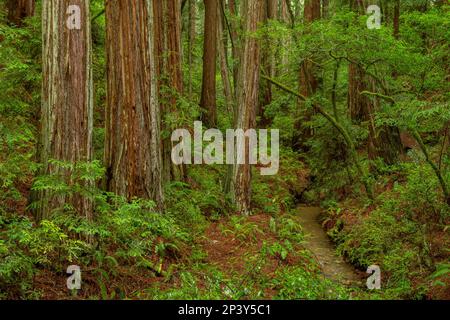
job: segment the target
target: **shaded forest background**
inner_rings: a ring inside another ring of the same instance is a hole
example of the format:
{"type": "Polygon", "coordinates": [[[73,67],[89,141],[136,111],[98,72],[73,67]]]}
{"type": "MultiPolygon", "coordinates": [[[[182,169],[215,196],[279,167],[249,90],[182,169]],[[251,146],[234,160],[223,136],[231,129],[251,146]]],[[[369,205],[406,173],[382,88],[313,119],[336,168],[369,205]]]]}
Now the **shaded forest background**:
{"type": "Polygon", "coordinates": [[[450,299],[450,207],[449,6],[447,1],[409,0],[382,1],[330,0],[315,1],[261,0],[60,1],[0,0],[0,299],[431,299],[450,299]],[[192,131],[194,122],[200,119],[206,128],[267,128],[280,129],[280,171],[276,176],[260,177],[258,165],[174,166],[170,158],[172,130],[182,127],[192,131]],[[323,207],[321,223],[336,246],[336,251],[363,274],[369,265],[378,264],[383,272],[383,290],[370,292],[360,285],[342,283],[324,277],[313,253],[304,248],[305,234],[297,218],[299,204],[323,207]],[[84,288],[77,293],[66,290],[66,268],[73,264],[81,266],[84,288]],[[366,9],[371,3],[381,6],[381,29],[368,29],[366,9]],[[67,7],[74,4],[81,8],[81,29],[67,29],[67,7]]]}

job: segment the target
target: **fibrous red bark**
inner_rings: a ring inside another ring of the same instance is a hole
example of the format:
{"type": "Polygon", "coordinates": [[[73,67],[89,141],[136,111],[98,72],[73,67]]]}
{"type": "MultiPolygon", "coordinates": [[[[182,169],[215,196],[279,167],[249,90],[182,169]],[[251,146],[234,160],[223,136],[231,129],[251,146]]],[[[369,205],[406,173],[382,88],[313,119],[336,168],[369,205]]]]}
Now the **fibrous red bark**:
{"type": "Polygon", "coordinates": [[[120,0],[122,1],[108,1],[106,5],[107,37],[107,82],[108,90],[106,120],[105,162],[108,170],[108,177],[107,184],[108,190],[130,199],[137,197],[154,200],[160,210],[163,206],[161,148],[160,137],[160,109],[158,95],[157,70],[157,61],[154,41],[155,37],[155,25],[152,1],[120,0]]]}
{"type": "Polygon", "coordinates": [[[216,93],[216,74],[217,52],[217,36],[218,0],[204,0],[205,10],[204,35],[203,67],[203,72],[202,89],[200,105],[203,111],[203,118],[206,125],[213,128],[216,126],[217,118],[216,93]]]}
{"type": "MultiPolygon", "coordinates": [[[[319,83],[316,76],[316,69],[313,62],[307,57],[303,57],[299,70],[299,92],[306,97],[310,97],[316,93],[319,83]]],[[[313,134],[313,130],[305,126],[305,122],[309,122],[312,118],[313,112],[312,110],[307,110],[303,101],[299,101],[298,104],[301,115],[301,120],[295,124],[299,133],[295,138],[294,147],[299,148],[306,148],[305,143],[313,134]]],[[[304,23],[306,27],[306,32],[309,32],[308,28],[310,24],[321,18],[321,10],[320,1],[314,0],[306,0],[304,6],[304,23]]]]}
{"type": "MultiPolygon", "coordinates": [[[[272,77],[275,75],[275,49],[271,42],[270,38],[266,35],[265,43],[264,47],[262,51],[262,63],[264,71],[267,76],[272,77]]],[[[265,126],[269,124],[269,119],[266,118],[265,113],[265,109],[272,101],[272,84],[269,82],[264,82],[261,84],[263,93],[262,96],[262,100],[259,106],[258,110],[258,114],[261,118],[260,125],[265,126]]],[[[270,21],[277,19],[278,9],[278,0],[265,0],[265,14],[264,16],[266,25],[270,21]]]]}
{"type": "Polygon", "coordinates": [[[161,129],[169,134],[163,139],[163,181],[166,182],[177,180],[185,181],[187,176],[187,171],[184,165],[177,166],[172,163],[171,156],[173,145],[170,139],[170,133],[175,129],[179,128],[171,121],[166,121],[170,116],[170,119],[177,119],[178,113],[177,103],[179,98],[183,93],[182,62],[181,31],[181,4],[180,0],[153,0],[155,31],[155,46],[158,63],[157,64],[157,74],[159,91],[161,114],[163,120],[161,129]]]}
{"type": "MultiPolygon", "coordinates": [[[[44,0],[42,4],[43,46],[43,80],[41,119],[41,145],[40,152],[44,175],[53,175],[61,177],[66,184],[72,184],[70,171],[49,161],[55,160],[73,163],[91,161],[93,154],[92,136],[93,126],[93,94],[91,60],[91,44],[89,0],[44,0]],[[77,5],[80,9],[81,29],[69,29],[66,24],[67,18],[66,12],[69,5],[77,5]]],[[[45,218],[49,216],[53,209],[58,209],[69,204],[79,213],[91,219],[93,207],[90,200],[78,194],[72,195],[57,195],[46,191],[39,195],[41,203],[37,218],[45,218]]]]}
{"type": "MultiPolygon", "coordinates": [[[[242,41],[242,50],[239,74],[239,80],[237,88],[237,102],[238,110],[236,127],[245,131],[249,129],[254,129],[256,125],[256,108],[258,100],[260,73],[260,60],[261,62],[260,47],[258,41],[252,34],[257,31],[258,26],[263,17],[263,8],[262,3],[258,0],[244,0],[242,4],[242,12],[245,19],[243,28],[246,36],[242,41]]],[[[233,184],[232,182],[234,202],[240,214],[249,214],[251,210],[251,166],[247,158],[245,164],[236,164],[234,167],[233,184]]],[[[249,153],[249,139],[246,137],[245,147],[247,156],[249,153]]]]}
{"type": "Polygon", "coordinates": [[[33,16],[35,12],[35,0],[7,0],[6,6],[7,6],[8,13],[7,17],[9,22],[18,26],[21,26],[25,18],[33,16]]]}

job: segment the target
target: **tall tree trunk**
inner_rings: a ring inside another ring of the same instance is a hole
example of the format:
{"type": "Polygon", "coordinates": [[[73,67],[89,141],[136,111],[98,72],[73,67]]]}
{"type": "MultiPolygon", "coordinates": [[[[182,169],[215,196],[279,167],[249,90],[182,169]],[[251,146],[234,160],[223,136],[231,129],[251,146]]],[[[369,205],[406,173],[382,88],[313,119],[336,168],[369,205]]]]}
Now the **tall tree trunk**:
{"type": "MultiPolygon", "coordinates": [[[[283,74],[288,72],[289,57],[287,53],[286,55],[286,51],[280,48],[289,48],[291,45],[291,39],[287,39],[285,42],[284,39],[279,42],[279,45],[281,53],[281,65],[278,66],[276,71],[278,75],[283,74]]],[[[281,0],[280,8],[279,13],[279,18],[278,16],[279,21],[283,23],[292,27],[294,27],[294,21],[291,21],[289,13],[288,4],[286,0],[281,0]]]]}
{"type": "Polygon", "coordinates": [[[188,81],[188,91],[189,99],[192,100],[193,98],[193,75],[192,71],[194,63],[194,49],[196,40],[196,36],[197,28],[196,30],[197,16],[197,0],[189,0],[189,23],[188,46],[188,61],[189,69],[188,74],[189,72],[188,81]]]}
{"type": "MultiPolygon", "coordinates": [[[[381,101],[378,96],[367,101],[367,106],[366,104],[367,111],[364,117],[364,121],[368,121],[369,128],[368,151],[369,159],[374,160],[379,157],[383,159],[385,163],[390,165],[394,164],[398,161],[400,153],[402,152],[403,148],[401,141],[399,128],[385,125],[377,127],[375,123],[375,116],[376,110],[381,110],[381,101]]],[[[374,79],[368,79],[368,85],[372,92],[377,92],[377,87],[374,79]]]]}
{"type": "Polygon", "coordinates": [[[180,0],[166,0],[165,3],[166,16],[165,20],[166,26],[166,32],[165,36],[167,43],[167,52],[164,53],[168,60],[166,66],[169,79],[169,87],[175,91],[175,94],[171,94],[171,107],[176,109],[177,95],[183,93],[182,59],[181,29],[182,22],[181,19],[181,4],[180,0]]]}
{"type": "MultiPolygon", "coordinates": [[[[274,48],[270,40],[269,35],[266,35],[264,48],[262,51],[262,64],[264,68],[264,73],[271,78],[275,75],[275,69],[274,48]]],[[[262,90],[262,100],[259,105],[258,111],[258,115],[261,117],[261,121],[260,125],[264,127],[268,125],[269,121],[265,116],[265,109],[272,101],[272,84],[269,82],[261,82],[262,90]]],[[[265,0],[265,20],[266,26],[269,21],[277,19],[278,0],[265,0]]]]}
{"type": "MultiPolygon", "coordinates": [[[[313,62],[307,58],[302,61],[299,72],[299,91],[304,97],[309,97],[315,94],[317,90],[319,82],[318,81],[315,74],[315,68],[313,62]]],[[[314,135],[312,128],[305,127],[304,122],[310,122],[314,111],[305,109],[305,102],[298,100],[298,106],[301,113],[301,120],[295,124],[298,131],[298,136],[295,137],[294,146],[299,149],[305,149],[305,142],[314,135]]],[[[304,8],[304,23],[306,27],[306,32],[308,32],[308,25],[321,18],[321,10],[320,1],[316,0],[306,0],[304,8]]]]}
{"type": "MultiPolygon", "coordinates": [[[[392,164],[396,163],[403,148],[401,143],[400,134],[398,128],[386,126],[377,127],[374,120],[376,111],[380,106],[379,98],[371,98],[360,94],[364,91],[370,91],[377,92],[377,87],[374,80],[366,74],[362,66],[355,63],[349,63],[348,103],[348,107],[351,119],[354,123],[367,122],[369,131],[368,146],[368,151],[369,159],[375,159],[380,157],[388,164],[392,164]]],[[[364,6],[363,1],[352,1],[352,9],[357,12],[362,12],[364,6]]]]}
{"type": "Polygon", "coordinates": [[[362,95],[359,93],[367,90],[367,86],[365,82],[365,73],[361,67],[354,63],[350,63],[349,66],[348,77],[349,75],[348,88],[348,107],[351,119],[355,123],[359,123],[365,120],[368,109],[369,100],[367,96],[362,95]]]}
{"type": "Polygon", "coordinates": [[[281,6],[280,15],[280,19],[286,23],[289,23],[293,29],[295,26],[295,17],[296,19],[295,13],[294,13],[292,8],[292,4],[290,0],[281,0],[281,6]]]}
{"type": "MultiPolygon", "coordinates": [[[[249,129],[254,129],[256,124],[256,107],[258,102],[258,98],[260,69],[260,48],[257,39],[249,35],[257,31],[258,25],[262,20],[263,14],[263,7],[260,0],[244,0],[242,3],[242,13],[245,20],[244,27],[245,37],[242,42],[242,51],[239,75],[239,80],[237,96],[237,101],[238,111],[236,127],[245,131],[249,129]]],[[[233,172],[233,182],[232,186],[234,199],[238,212],[245,215],[250,213],[251,209],[250,203],[251,199],[251,166],[248,159],[249,151],[249,140],[247,136],[245,140],[246,157],[245,164],[235,164],[233,172]]]]}
{"type": "MultiPolygon", "coordinates": [[[[318,86],[318,82],[315,75],[314,64],[310,61],[307,60],[302,62],[300,70],[300,93],[306,97],[313,95],[316,91],[318,86]]],[[[305,25],[307,26],[321,17],[321,12],[320,1],[314,0],[306,0],[305,3],[304,13],[305,25]]]]}
{"type": "Polygon", "coordinates": [[[184,165],[175,166],[171,159],[171,153],[173,146],[170,137],[171,132],[179,125],[168,120],[168,118],[177,119],[178,111],[177,104],[179,96],[183,94],[182,63],[181,36],[181,4],[180,0],[152,0],[154,9],[156,50],[158,58],[158,66],[157,70],[159,81],[161,114],[163,119],[162,126],[162,130],[166,133],[163,142],[163,181],[166,182],[177,180],[182,181],[186,180],[187,171],[184,165]]]}
{"type": "Polygon", "coordinates": [[[378,98],[369,98],[365,95],[361,95],[361,92],[369,90],[377,93],[377,88],[374,80],[369,78],[365,73],[361,67],[355,64],[349,64],[349,71],[348,106],[353,123],[367,122],[369,132],[368,147],[368,151],[369,159],[373,160],[380,156],[387,164],[393,164],[397,162],[399,155],[402,151],[402,145],[398,128],[386,126],[378,127],[375,124],[375,113],[380,107],[380,102],[378,98]]]}
{"type": "MultiPolygon", "coordinates": [[[[75,183],[85,184],[81,181],[73,181],[71,170],[62,168],[56,164],[52,164],[50,160],[55,160],[73,163],[91,161],[93,154],[92,136],[93,128],[93,91],[91,61],[91,38],[89,0],[43,0],[42,5],[43,61],[41,124],[41,144],[40,152],[44,175],[49,174],[61,177],[64,183],[71,185],[75,183]],[[81,29],[69,29],[66,24],[67,18],[66,12],[69,5],[77,5],[80,9],[81,29]]],[[[92,218],[93,208],[92,202],[79,194],[67,195],[55,195],[45,191],[39,195],[41,204],[38,213],[38,218],[47,218],[53,209],[61,208],[66,205],[71,205],[78,214],[92,218]]]]}
{"type": "Polygon", "coordinates": [[[397,39],[399,38],[400,28],[400,0],[395,0],[394,14],[393,23],[394,27],[394,31],[393,33],[395,38],[397,39]]]}
{"type": "Polygon", "coordinates": [[[203,72],[202,91],[200,105],[204,113],[202,118],[208,127],[215,128],[217,123],[216,89],[216,74],[217,52],[217,36],[218,0],[204,0],[205,10],[204,35],[203,67],[203,72]]]}
{"type": "Polygon", "coordinates": [[[233,122],[235,118],[235,111],[233,105],[233,99],[234,95],[231,84],[228,66],[227,51],[226,42],[227,34],[224,30],[224,11],[222,5],[218,5],[218,28],[217,32],[218,36],[218,40],[217,42],[218,46],[217,50],[219,55],[221,75],[224,93],[226,106],[227,111],[233,122]]]}
{"type": "Polygon", "coordinates": [[[6,4],[8,12],[7,18],[9,22],[17,26],[21,26],[25,18],[33,16],[35,11],[35,0],[7,0],[6,4]]]}
{"type": "Polygon", "coordinates": [[[353,11],[358,12],[361,14],[363,14],[365,11],[366,5],[364,2],[364,0],[350,0],[350,7],[353,11]]]}
{"type": "Polygon", "coordinates": [[[239,57],[241,51],[241,47],[240,40],[238,32],[239,28],[238,23],[238,9],[235,0],[228,0],[228,7],[230,12],[231,18],[229,25],[230,37],[232,44],[233,77],[233,81],[234,91],[236,95],[237,93],[238,78],[240,58],[239,57]]]}
{"type": "MultiPolygon", "coordinates": [[[[241,45],[241,40],[238,32],[239,28],[238,19],[238,8],[235,0],[228,0],[228,9],[230,16],[227,26],[231,42],[232,66],[232,74],[233,84],[232,88],[233,96],[235,102],[237,101],[237,95],[239,68],[240,63],[241,45]]],[[[223,189],[225,194],[229,194],[233,192],[232,188],[234,171],[234,165],[228,165],[223,189]]],[[[237,120],[238,107],[235,103],[234,108],[233,119],[233,124],[235,124],[237,120]]]]}
{"type": "Polygon", "coordinates": [[[107,61],[107,82],[108,90],[106,120],[105,162],[108,169],[108,190],[130,199],[137,197],[154,200],[160,211],[163,205],[161,154],[159,120],[160,121],[157,79],[157,63],[154,46],[155,24],[151,0],[142,1],[122,0],[120,1],[108,1],[106,5],[107,61]]]}
{"type": "Polygon", "coordinates": [[[330,1],[328,0],[322,0],[322,16],[323,18],[327,18],[328,17],[329,7],[330,1]]]}
{"type": "MultiPolygon", "coordinates": [[[[368,98],[365,96],[360,95],[360,92],[365,91],[367,87],[364,70],[361,67],[354,63],[350,63],[348,69],[348,107],[349,113],[351,118],[354,123],[359,123],[367,119],[368,106],[370,102],[368,98]]],[[[360,15],[365,13],[364,3],[363,0],[350,0],[350,9],[360,15]]]]}

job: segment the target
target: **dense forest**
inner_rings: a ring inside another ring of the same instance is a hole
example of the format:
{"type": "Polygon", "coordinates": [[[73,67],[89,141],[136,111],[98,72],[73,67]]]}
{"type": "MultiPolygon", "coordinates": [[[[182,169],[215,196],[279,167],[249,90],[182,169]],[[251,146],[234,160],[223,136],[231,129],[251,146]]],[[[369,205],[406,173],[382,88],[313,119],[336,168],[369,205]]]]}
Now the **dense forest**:
{"type": "Polygon", "coordinates": [[[447,0],[9,0],[0,0],[0,300],[133,299],[153,300],[180,299],[228,300],[269,299],[283,300],[450,299],[450,6],[447,0]]]}

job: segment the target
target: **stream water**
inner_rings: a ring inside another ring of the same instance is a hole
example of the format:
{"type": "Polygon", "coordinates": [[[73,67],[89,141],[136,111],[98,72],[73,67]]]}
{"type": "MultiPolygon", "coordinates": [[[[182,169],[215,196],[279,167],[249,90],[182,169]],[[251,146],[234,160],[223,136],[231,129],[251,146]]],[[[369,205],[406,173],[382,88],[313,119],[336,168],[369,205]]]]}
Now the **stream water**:
{"type": "Polygon", "coordinates": [[[322,269],[324,276],[332,280],[348,286],[361,286],[363,281],[356,271],[354,267],[348,263],[344,261],[344,259],[336,254],[334,246],[323,229],[319,221],[319,217],[323,209],[316,207],[304,207],[300,206],[298,209],[298,214],[300,222],[306,235],[305,247],[314,254],[322,269]]]}

